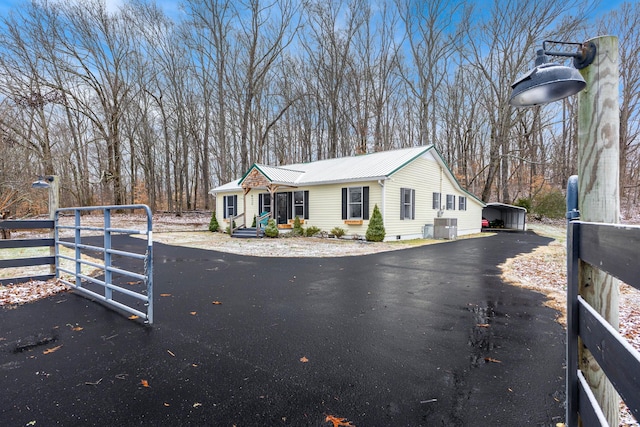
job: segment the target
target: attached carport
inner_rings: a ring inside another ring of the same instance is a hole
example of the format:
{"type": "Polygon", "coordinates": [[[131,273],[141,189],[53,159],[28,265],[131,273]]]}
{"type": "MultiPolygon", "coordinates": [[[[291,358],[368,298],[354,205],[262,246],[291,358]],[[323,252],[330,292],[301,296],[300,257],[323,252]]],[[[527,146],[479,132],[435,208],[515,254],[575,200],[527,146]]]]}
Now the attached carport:
{"type": "Polygon", "coordinates": [[[527,209],[522,207],[495,202],[493,203],[487,203],[486,207],[483,208],[483,217],[487,219],[490,225],[489,228],[495,228],[522,231],[526,231],[526,217],[527,209]]]}

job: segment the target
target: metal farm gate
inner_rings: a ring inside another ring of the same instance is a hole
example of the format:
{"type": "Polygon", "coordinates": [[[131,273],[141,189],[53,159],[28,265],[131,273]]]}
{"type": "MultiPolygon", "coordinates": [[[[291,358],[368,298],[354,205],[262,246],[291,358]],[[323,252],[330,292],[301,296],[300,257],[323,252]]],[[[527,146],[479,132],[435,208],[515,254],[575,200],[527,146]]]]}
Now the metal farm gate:
{"type": "Polygon", "coordinates": [[[61,208],[56,210],[55,217],[56,278],[79,293],[131,314],[134,319],[139,318],[148,324],[153,324],[153,278],[152,213],[147,205],[120,205],[110,206],[61,208]],[[141,229],[119,228],[112,226],[112,213],[124,210],[143,210],[146,215],[146,223],[141,229]],[[74,220],[73,225],[60,225],[60,217],[73,214],[74,220]],[[146,244],[140,240],[123,239],[118,236],[142,235],[146,237],[146,244]],[[100,225],[95,225],[96,219],[95,211],[102,211],[102,219],[100,225]],[[75,268],[66,268],[61,266],[61,260],[71,261],[75,268]],[[62,246],[71,249],[75,255],[71,256],[61,253],[62,246]],[[93,274],[83,273],[83,266],[93,268],[93,274]],[[93,225],[83,225],[82,219],[91,219],[93,225]],[[60,273],[68,273],[73,279],[66,280],[60,273]],[[121,266],[127,264],[127,269],[121,266]],[[70,231],[72,236],[68,237],[70,231]]]}

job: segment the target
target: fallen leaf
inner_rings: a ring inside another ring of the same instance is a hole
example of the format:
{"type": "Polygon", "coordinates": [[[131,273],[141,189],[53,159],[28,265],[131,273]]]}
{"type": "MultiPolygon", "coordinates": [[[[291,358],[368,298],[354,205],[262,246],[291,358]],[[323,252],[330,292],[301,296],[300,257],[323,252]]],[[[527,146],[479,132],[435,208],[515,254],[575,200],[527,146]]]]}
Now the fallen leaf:
{"type": "Polygon", "coordinates": [[[166,351],[173,357],[175,357],[175,354],[169,350],[166,351]]]}
{"type": "Polygon", "coordinates": [[[194,316],[198,313],[196,311],[194,311],[190,312],[190,314],[194,316]]]}
{"type": "Polygon", "coordinates": [[[136,315],[132,315],[128,317],[128,319],[133,320],[137,319],[140,317],[136,315]]]}
{"type": "Polygon", "coordinates": [[[140,382],[143,387],[147,388],[151,387],[150,386],[147,380],[143,379],[141,379],[141,382],[140,382]]]}
{"type": "Polygon", "coordinates": [[[309,361],[309,359],[305,356],[304,356],[298,360],[300,360],[300,362],[304,363],[308,363],[309,361]]]}
{"type": "Polygon", "coordinates": [[[128,285],[136,285],[142,283],[141,281],[130,281],[132,282],[127,282],[128,285]]]}
{"type": "Polygon", "coordinates": [[[169,407],[171,405],[169,404],[170,403],[164,402],[164,406],[167,407],[169,407]]]}
{"type": "Polygon", "coordinates": [[[327,415],[325,421],[325,422],[329,422],[333,423],[333,427],[355,427],[352,423],[345,418],[339,418],[332,415],[327,415]]]}
{"type": "Polygon", "coordinates": [[[172,295],[171,293],[163,293],[159,295],[162,297],[168,297],[172,295]]]}
{"type": "Polygon", "coordinates": [[[52,353],[58,350],[63,346],[61,345],[48,349],[44,350],[43,353],[45,355],[52,353]]]}
{"type": "Polygon", "coordinates": [[[476,324],[477,327],[485,328],[489,328],[491,326],[488,324],[476,324]]]}
{"type": "Polygon", "coordinates": [[[74,327],[70,330],[75,331],[82,331],[83,329],[82,327],[78,326],[74,327]]]}
{"type": "Polygon", "coordinates": [[[215,300],[217,301],[213,301],[212,304],[215,305],[221,305],[222,303],[222,302],[215,300]]]}
{"type": "Polygon", "coordinates": [[[502,363],[502,361],[492,358],[488,357],[485,357],[485,361],[487,362],[496,363],[502,363]]]}
{"type": "Polygon", "coordinates": [[[197,402],[193,404],[193,406],[194,408],[202,406],[202,403],[197,402]]]}
{"type": "Polygon", "coordinates": [[[29,422],[25,425],[29,426],[33,426],[36,425],[37,421],[33,420],[29,422]]]}

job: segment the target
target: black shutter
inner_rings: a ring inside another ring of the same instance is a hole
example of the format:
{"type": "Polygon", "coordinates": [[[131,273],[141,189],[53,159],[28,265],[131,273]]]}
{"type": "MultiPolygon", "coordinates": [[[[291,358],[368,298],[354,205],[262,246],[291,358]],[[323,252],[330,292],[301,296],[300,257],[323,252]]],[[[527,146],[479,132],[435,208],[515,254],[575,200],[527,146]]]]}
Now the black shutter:
{"type": "Polygon", "coordinates": [[[415,191],[413,188],[411,191],[411,200],[412,208],[411,219],[415,219],[415,191]]]}
{"type": "Polygon", "coordinates": [[[402,188],[400,190],[400,220],[404,220],[405,219],[404,214],[404,200],[405,190],[406,189],[402,188]]]}
{"type": "Polygon", "coordinates": [[[304,218],[305,220],[309,219],[309,191],[307,190],[305,191],[304,192],[304,196],[303,200],[304,206],[304,218]]]}
{"type": "Polygon", "coordinates": [[[348,203],[347,194],[347,188],[342,188],[342,219],[345,220],[347,219],[347,201],[348,203]]]}
{"type": "Polygon", "coordinates": [[[370,187],[367,186],[363,187],[362,201],[363,203],[363,210],[362,214],[363,216],[363,220],[368,220],[369,218],[369,188],[370,187]]]}
{"type": "Polygon", "coordinates": [[[258,215],[261,215],[264,210],[263,207],[263,194],[259,194],[259,206],[258,215]]]}
{"type": "Polygon", "coordinates": [[[223,196],[223,218],[227,218],[228,217],[227,210],[227,197],[229,196],[223,196]]]}
{"type": "Polygon", "coordinates": [[[291,219],[293,218],[292,214],[293,208],[293,192],[287,192],[287,220],[291,219]]]}
{"type": "Polygon", "coordinates": [[[238,207],[237,203],[238,197],[239,196],[235,195],[233,197],[233,216],[239,215],[238,214],[238,207]]]}

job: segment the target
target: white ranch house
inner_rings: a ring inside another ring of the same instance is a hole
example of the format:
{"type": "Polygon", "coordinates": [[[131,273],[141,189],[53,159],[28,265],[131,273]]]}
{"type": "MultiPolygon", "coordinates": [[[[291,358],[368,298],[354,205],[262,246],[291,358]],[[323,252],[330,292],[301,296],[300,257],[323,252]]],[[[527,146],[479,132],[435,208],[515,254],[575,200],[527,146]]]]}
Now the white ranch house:
{"type": "Polygon", "coordinates": [[[210,190],[216,201],[215,209],[218,222],[223,227],[228,226],[231,218],[244,214],[235,220],[237,225],[251,227],[254,217],[269,211],[281,229],[290,229],[297,215],[305,227],[314,226],[329,233],[334,227],[342,227],[349,236],[364,236],[375,205],[381,210],[386,232],[385,241],[423,238],[425,225],[433,225],[436,218],[455,218],[457,222],[457,236],[481,232],[482,210],[485,204],[462,188],[434,146],[421,146],[362,155],[275,167],[255,163],[240,179],[210,190]]]}

